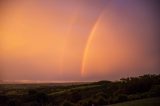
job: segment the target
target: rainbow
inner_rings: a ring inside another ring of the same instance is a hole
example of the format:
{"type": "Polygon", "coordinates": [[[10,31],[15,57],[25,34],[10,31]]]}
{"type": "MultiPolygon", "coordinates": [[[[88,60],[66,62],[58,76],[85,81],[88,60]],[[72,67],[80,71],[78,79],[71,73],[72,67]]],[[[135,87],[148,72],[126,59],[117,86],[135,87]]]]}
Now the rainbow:
{"type": "Polygon", "coordinates": [[[97,19],[94,25],[93,26],[88,38],[85,49],[84,48],[84,52],[82,60],[81,73],[82,76],[86,75],[85,74],[85,70],[86,62],[89,50],[90,47],[92,43],[93,39],[95,35],[95,33],[98,27],[102,17],[103,17],[103,13],[105,12],[102,12],[97,19]]]}
{"type": "Polygon", "coordinates": [[[72,30],[73,26],[77,19],[77,14],[78,16],[79,11],[75,11],[72,18],[71,17],[70,23],[66,32],[66,37],[64,38],[62,44],[63,42],[62,50],[60,54],[59,65],[59,70],[61,74],[63,70],[63,65],[65,53],[64,55],[65,52],[65,49],[67,45],[67,39],[68,41],[67,36],[68,38],[72,30]]]}

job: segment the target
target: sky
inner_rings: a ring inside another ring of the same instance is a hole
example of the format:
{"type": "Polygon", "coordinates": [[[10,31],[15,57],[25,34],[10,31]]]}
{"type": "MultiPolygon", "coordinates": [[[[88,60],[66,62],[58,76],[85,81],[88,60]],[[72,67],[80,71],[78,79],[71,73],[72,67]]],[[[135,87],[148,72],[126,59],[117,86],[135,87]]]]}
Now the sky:
{"type": "Polygon", "coordinates": [[[15,82],[13,81],[30,82],[47,82],[54,81],[52,82],[83,81],[113,80],[117,80],[123,77],[136,76],[147,74],[160,74],[160,64],[159,27],[160,23],[159,22],[160,17],[159,8],[159,0],[1,0],[0,3],[0,81],[8,81],[15,82]]]}

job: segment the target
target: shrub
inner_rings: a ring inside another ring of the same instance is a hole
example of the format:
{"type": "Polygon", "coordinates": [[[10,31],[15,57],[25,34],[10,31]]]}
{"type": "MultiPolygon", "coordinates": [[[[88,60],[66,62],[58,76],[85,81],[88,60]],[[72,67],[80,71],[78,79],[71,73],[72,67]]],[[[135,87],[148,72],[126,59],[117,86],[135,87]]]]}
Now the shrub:
{"type": "Polygon", "coordinates": [[[0,103],[6,103],[8,101],[8,97],[3,95],[0,95],[0,103]]]}
{"type": "Polygon", "coordinates": [[[69,95],[69,99],[73,102],[76,103],[80,100],[82,99],[81,94],[77,91],[72,91],[70,97],[69,95]]]}
{"type": "Polygon", "coordinates": [[[42,92],[40,92],[33,90],[32,90],[28,91],[28,93],[27,100],[31,102],[34,102],[42,104],[46,104],[48,102],[49,98],[47,94],[42,92]]]}
{"type": "Polygon", "coordinates": [[[150,97],[156,96],[160,96],[160,85],[155,85],[150,89],[149,94],[150,97]]]}
{"type": "Polygon", "coordinates": [[[121,94],[120,95],[114,96],[109,98],[109,103],[115,103],[127,101],[128,99],[127,95],[121,94]]]}
{"type": "Polygon", "coordinates": [[[19,100],[15,99],[12,99],[8,101],[7,106],[21,106],[21,104],[19,100]]]}
{"type": "Polygon", "coordinates": [[[76,106],[71,102],[66,100],[60,105],[63,106],[76,106]]]}
{"type": "Polygon", "coordinates": [[[101,96],[100,95],[97,99],[95,104],[98,105],[106,105],[107,104],[107,100],[103,97],[101,96]]]}
{"type": "Polygon", "coordinates": [[[48,99],[48,98],[47,94],[40,92],[39,94],[38,92],[36,96],[37,102],[42,103],[46,103],[48,99]]]}
{"type": "MultiPolygon", "coordinates": [[[[129,95],[128,98],[128,100],[136,100],[141,98],[140,95],[129,95]]],[[[145,96],[145,95],[144,94],[144,96],[145,96]]]]}
{"type": "Polygon", "coordinates": [[[95,101],[92,101],[95,99],[88,98],[87,99],[83,99],[83,100],[79,102],[80,106],[93,106],[91,105],[95,103],[95,101]]]}
{"type": "Polygon", "coordinates": [[[118,96],[118,102],[123,102],[128,100],[128,99],[127,95],[123,94],[122,94],[118,96]]]}

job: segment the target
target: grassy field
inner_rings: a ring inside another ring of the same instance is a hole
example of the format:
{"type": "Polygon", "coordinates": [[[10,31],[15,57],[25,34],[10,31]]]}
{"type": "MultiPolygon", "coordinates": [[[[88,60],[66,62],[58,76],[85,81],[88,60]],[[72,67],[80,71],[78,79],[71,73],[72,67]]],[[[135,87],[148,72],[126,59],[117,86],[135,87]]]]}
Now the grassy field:
{"type": "Polygon", "coordinates": [[[116,104],[112,105],[108,105],[111,106],[160,106],[160,98],[147,98],[149,99],[144,99],[132,101],[121,103],[116,104]]]}
{"type": "Polygon", "coordinates": [[[87,82],[81,83],[83,82],[71,83],[48,83],[16,84],[0,84],[0,106],[93,106],[108,106],[106,105],[115,106],[160,106],[160,79],[160,75],[144,75],[144,76],[128,78],[118,81],[113,81],[115,82],[109,81],[87,82]],[[151,98],[149,99],[144,99],[146,98],[151,98]],[[159,98],[155,98],[155,97],[159,97],[159,98]]]}

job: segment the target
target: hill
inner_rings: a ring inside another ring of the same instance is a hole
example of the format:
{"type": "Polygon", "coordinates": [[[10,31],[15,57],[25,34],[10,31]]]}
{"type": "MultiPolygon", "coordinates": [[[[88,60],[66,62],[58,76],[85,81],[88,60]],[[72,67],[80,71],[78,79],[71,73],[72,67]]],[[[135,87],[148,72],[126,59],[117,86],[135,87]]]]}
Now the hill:
{"type": "MultiPolygon", "coordinates": [[[[91,105],[98,106],[109,105],[119,103],[147,98],[160,97],[160,75],[142,75],[144,76],[135,77],[123,78],[118,81],[101,81],[90,83],[63,84],[54,84],[50,83],[40,84],[0,84],[0,106],[93,106],[91,105]]],[[[138,103],[148,103],[149,100],[142,100],[141,102],[135,101],[133,102],[138,103]]],[[[158,101],[160,100],[156,99],[152,101],[154,101],[160,105],[158,101]]],[[[125,104],[132,104],[132,102],[128,102],[125,104]]]]}
{"type": "Polygon", "coordinates": [[[136,100],[127,102],[121,103],[110,105],[108,106],[160,106],[160,98],[146,98],[148,99],[136,100]]]}

